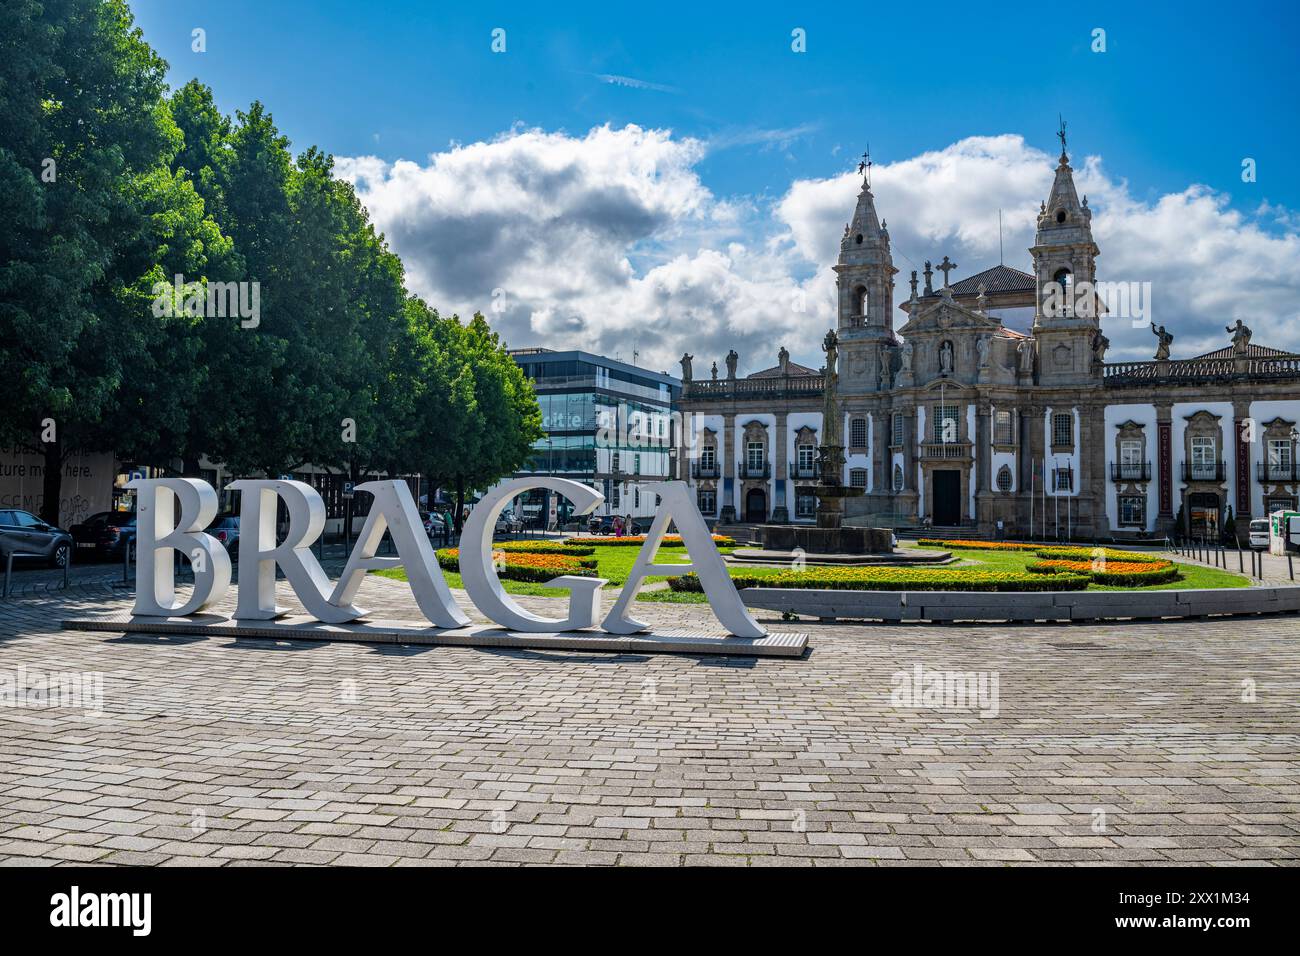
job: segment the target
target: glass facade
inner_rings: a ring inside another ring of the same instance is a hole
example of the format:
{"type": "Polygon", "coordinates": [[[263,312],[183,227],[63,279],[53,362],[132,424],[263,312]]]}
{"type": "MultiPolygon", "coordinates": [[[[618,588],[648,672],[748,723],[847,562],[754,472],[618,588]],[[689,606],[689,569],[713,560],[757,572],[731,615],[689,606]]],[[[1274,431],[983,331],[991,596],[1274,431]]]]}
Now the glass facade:
{"type": "MultiPolygon", "coordinates": [[[[597,514],[621,513],[650,507],[655,495],[644,482],[669,478],[674,433],[671,418],[672,404],[680,393],[680,383],[665,373],[657,373],[582,351],[554,352],[543,349],[526,349],[510,353],[534,385],[546,435],[534,444],[531,459],[517,475],[553,475],[580,481],[600,491],[607,501],[597,514]]],[[[542,511],[549,507],[549,494],[538,492],[548,499],[540,504],[542,511]]]]}

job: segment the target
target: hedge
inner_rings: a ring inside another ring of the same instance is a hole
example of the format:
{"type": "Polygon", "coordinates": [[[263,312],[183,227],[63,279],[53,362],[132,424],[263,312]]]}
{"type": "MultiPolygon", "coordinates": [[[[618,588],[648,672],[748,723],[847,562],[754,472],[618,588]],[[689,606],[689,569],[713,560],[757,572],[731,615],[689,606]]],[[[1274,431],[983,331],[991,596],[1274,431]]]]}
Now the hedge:
{"type": "MultiPolygon", "coordinates": [[[[594,558],[557,554],[509,553],[497,548],[493,554],[504,559],[506,565],[497,567],[498,576],[502,579],[543,583],[561,575],[596,577],[594,558]]],[[[459,571],[459,548],[438,549],[436,556],[440,566],[445,570],[459,571]]]]}
{"type": "Polygon", "coordinates": [[[516,553],[557,554],[577,557],[594,555],[595,551],[594,547],[568,544],[561,541],[543,540],[532,541],[524,540],[498,543],[493,545],[494,550],[516,553]]]}
{"type": "Polygon", "coordinates": [[[1150,562],[1135,562],[1109,561],[1095,565],[1088,561],[1060,560],[1039,560],[1026,566],[1026,570],[1031,573],[1050,575],[1067,574],[1087,574],[1094,583],[1127,587],[1138,587],[1167,583],[1179,579],[1179,571],[1173,563],[1168,561],[1150,562]]]}
{"type": "MultiPolygon", "coordinates": [[[[634,546],[640,546],[644,544],[647,536],[640,536],[567,538],[562,542],[567,545],[586,547],[634,546]]],[[[682,540],[679,535],[666,535],[662,541],[661,548],[680,548],[684,546],[682,540]]],[[[713,541],[717,547],[736,547],[736,542],[734,538],[718,535],[712,535],[713,541]]]]}
{"type": "Polygon", "coordinates": [[[1119,562],[1149,564],[1160,563],[1167,563],[1166,559],[1153,554],[1108,548],[1039,547],[1036,551],[1037,557],[1052,560],[1082,561],[1091,562],[1103,557],[1106,562],[1119,562]]]}
{"type": "MultiPolygon", "coordinates": [[[[804,571],[787,571],[768,576],[736,575],[732,580],[737,588],[756,587],[857,590],[1021,591],[1085,590],[1091,580],[1085,575],[1068,573],[1047,575],[1022,572],[976,571],[955,571],[948,569],[908,569],[879,567],[875,568],[821,568],[804,571]]],[[[669,578],[671,590],[700,592],[702,588],[695,574],[669,578]]]]}
{"type": "Polygon", "coordinates": [[[973,540],[948,540],[926,539],[918,539],[918,545],[924,547],[937,547],[976,550],[1021,551],[1032,551],[1042,547],[1042,544],[1031,544],[1011,542],[1000,542],[973,540]]]}

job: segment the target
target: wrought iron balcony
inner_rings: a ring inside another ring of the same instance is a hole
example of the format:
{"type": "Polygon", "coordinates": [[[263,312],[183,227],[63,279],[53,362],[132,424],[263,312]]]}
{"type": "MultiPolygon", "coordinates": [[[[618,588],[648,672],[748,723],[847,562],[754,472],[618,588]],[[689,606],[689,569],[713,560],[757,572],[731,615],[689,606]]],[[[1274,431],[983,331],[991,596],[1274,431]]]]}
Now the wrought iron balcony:
{"type": "Polygon", "coordinates": [[[715,479],[719,477],[719,468],[716,462],[712,464],[697,463],[691,465],[691,474],[693,478],[700,479],[715,479]]]}
{"type": "Polygon", "coordinates": [[[1279,482],[1300,482],[1300,462],[1293,461],[1284,463],[1262,462],[1257,464],[1257,480],[1262,483],[1279,482]]]}
{"type": "Polygon", "coordinates": [[[765,479],[770,478],[771,472],[770,464],[764,464],[761,466],[754,466],[746,464],[741,467],[741,477],[753,479],[765,479]]]}
{"type": "Polygon", "coordinates": [[[1151,462],[1112,462],[1110,468],[1111,480],[1118,482],[1130,481],[1147,482],[1151,480],[1151,462]]]}
{"type": "Polygon", "coordinates": [[[1224,462],[1221,460],[1216,462],[1196,462],[1184,461],[1182,468],[1182,481],[1201,481],[1221,483],[1226,480],[1226,467],[1224,462]]]}
{"type": "Polygon", "coordinates": [[[814,479],[818,477],[820,473],[820,467],[815,462],[807,465],[801,465],[796,462],[792,462],[789,466],[788,476],[793,479],[814,479]]]}

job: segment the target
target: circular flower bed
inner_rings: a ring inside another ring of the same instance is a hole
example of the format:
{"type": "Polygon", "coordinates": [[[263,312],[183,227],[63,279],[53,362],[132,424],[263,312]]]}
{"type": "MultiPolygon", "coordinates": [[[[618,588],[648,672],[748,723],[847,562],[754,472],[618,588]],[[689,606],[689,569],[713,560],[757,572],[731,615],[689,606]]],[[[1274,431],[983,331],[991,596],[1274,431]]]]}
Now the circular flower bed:
{"type": "MultiPolygon", "coordinates": [[[[558,554],[544,554],[521,552],[511,553],[497,548],[493,554],[499,578],[530,582],[545,582],[557,576],[568,575],[594,577],[596,561],[592,558],[558,554]]],[[[436,553],[439,564],[444,570],[459,571],[459,548],[439,549],[436,553]]]]}
{"type": "Polygon", "coordinates": [[[1038,557],[1051,560],[1066,560],[1090,562],[1098,561],[1143,564],[1170,563],[1165,559],[1153,554],[1100,547],[1093,548],[1071,547],[1040,547],[1035,550],[1038,557]]]}
{"type": "MultiPolygon", "coordinates": [[[[646,535],[639,536],[568,538],[564,539],[564,544],[586,547],[631,546],[642,546],[646,540],[646,535]]],[[[662,541],[661,548],[683,548],[683,541],[679,535],[666,535],[662,541]]],[[[735,539],[725,536],[713,535],[712,539],[717,547],[735,547],[736,543],[735,539]]]]}
{"type": "Polygon", "coordinates": [[[1137,561],[1045,559],[1028,564],[1026,570],[1031,573],[1047,575],[1074,574],[1086,574],[1094,583],[1118,586],[1145,586],[1167,583],[1178,579],[1180,573],[1172,562],[1161,559],[1154,561],[1137,561]]]}
{"type": "Polygon", "coordinates": [[[1011,542],[1001,542],[974,540],[948,540],[926,539],[918,539],[918,545],[925,547],[937,547],[976,550],[1007,551],[1033,551],[1044,546],[1038,544],[1011,542]]]}
{"type": "Polygon", "coordinates": [[[562,541],[544,540],[530,541],[524,540],[498,543],[494,545],[494,550],[515,553],[556,554],[579,557],[592,555],[595,551],[594,546],[571,544],[562,541]]]}
{"type": "MultiPolygon", "coordinates": [[[[732,580],[737,588],[755,587],[860,590],[1026,591],[1084,590],[1090,579],[1084,574],[1061,573],[1050,576],[1023,572],[877,567],[873,568],[820,568],[803,571],[786,571],[771,575],[736,575],[732,580]]],[[[668,579],[670,588],[675,591],[702,591],[699,579],[693,574],[668,579]]]]}

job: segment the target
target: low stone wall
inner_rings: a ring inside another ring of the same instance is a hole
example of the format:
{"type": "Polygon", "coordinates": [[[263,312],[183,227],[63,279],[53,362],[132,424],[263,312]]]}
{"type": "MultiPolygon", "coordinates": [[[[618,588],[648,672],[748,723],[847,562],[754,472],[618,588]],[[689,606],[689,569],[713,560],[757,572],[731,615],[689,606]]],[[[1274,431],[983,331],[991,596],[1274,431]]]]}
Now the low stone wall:
{"type": "Polygon", "coordinates": [[[1206,616],[1292,612],[1300,610],[1300,585],[1230,589],[1199,589],[1120,592],[1112,591],[1035,592],[885,591],[859,591],[818,589],[748,588],[741,591],[742,601],[749,607],[833,620],[840,618],[897,621],[1063,621],[1120,619],[1182,618],[1206,616]]]}
{"type": "Polygon", "coordinates": [[[892,551],[892,534],[888,529],[843,527],[837,528],[824,528],[806,525],[764,525],[757,529],[765,549],[777,551],[792,551],[797,547],[807,553],[828,554],[887,554],[892,551]]]}

